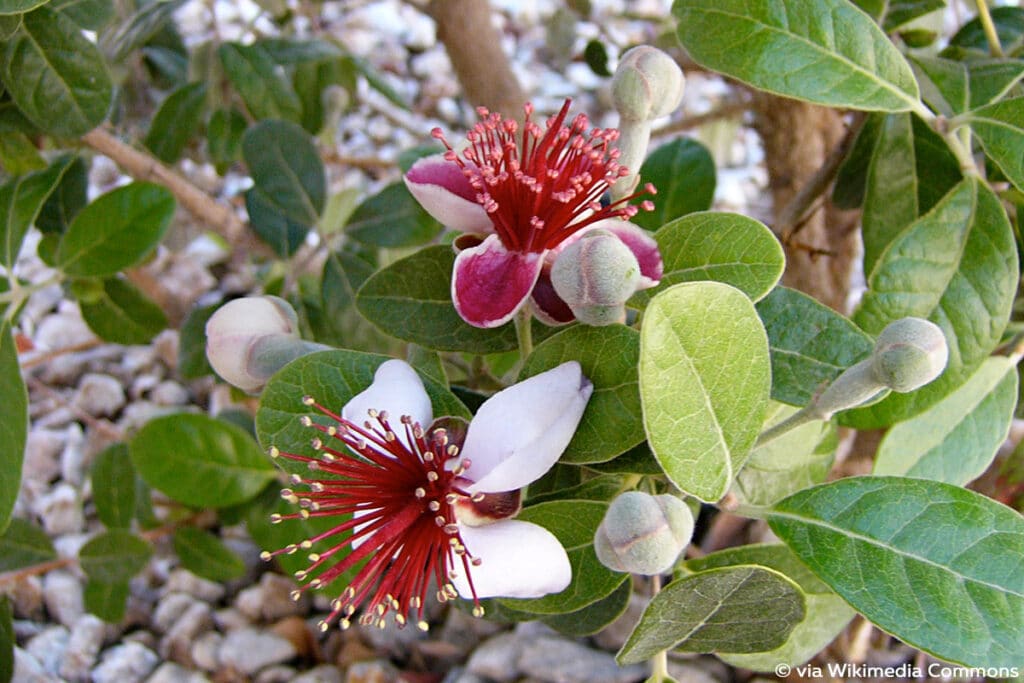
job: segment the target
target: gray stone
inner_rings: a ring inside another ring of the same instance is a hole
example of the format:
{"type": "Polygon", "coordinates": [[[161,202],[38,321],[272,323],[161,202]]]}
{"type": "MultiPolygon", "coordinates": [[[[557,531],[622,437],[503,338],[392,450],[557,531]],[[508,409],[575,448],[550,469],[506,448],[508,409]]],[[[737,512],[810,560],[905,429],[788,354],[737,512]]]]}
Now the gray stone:
{"type": "Polygon", "coordinates": [[[719,678],[712,674],[702,658],[695,660],[680,661],[670,657],[667,668],[668,672],[678,683],[721,683],[732,679],[728,667],[722,664],[725,674],[725,678],[719,678]]]}
{"type": "Polygon", "coordinates": [[[188,607],[168,631],[160,643],[159,652],[165,658],[187,665],[193,664],[190,653],[192,643],[198,635],[212,629],[213,625],[212,611],[208,604],[197,602],[188,607]]]}
{"type": "Polygon", "coordinates": [[[294,581],[289,578],[273,572],[267,572],[262,575],[257,585],[246,588],[239,592],[234,604],[237,610],[253,621],[273,622],[285,617],[302,614],[308,611],[310,601],[307,593],[303,593],[298,601],[293,601],[290,596],[297,587],[294,581]]]}
{"type": "Polygon", "coordinates": [[[153,374],[143,374],[134,378],[131,382],[128,393],[130,399],[134,401],[139,399],[150,391],[161,382],[161,378],[153,374]]]}
{"type": "Polygon", "coordinates": [[[448,671],[441,683],[488,683],[487,679],[469,672],[464,667],[454,667],[448,671]]]}
{"type": "Polygon", "coordinates": [[[89,680],[90,669],[94,666],[97,655],[103,643],[106,627],[102,620],[91,614],[83,614],[72,627],[63,662],[60,666],[59,673],[66,680],[76,682],[84,682],[89,680]]]}
{"type": "Polygon", "coordinates": [[[146,683],[209,683],[210,679],[198,672],[192,671],[172,662],[163,662],[146,681],[146,683]]]}
{"type": "Polygon", "coordinates": [[[220,665],[218,654],[223,639],[222,635],[215,631],[208,631],[197,638],[192,644],[190,651],[190,656],[195,665],[204,670],[212,672],[217,670],[220,665]]]}
{"type": "Polygon", "coordinates": [[[399,672],[388,660],[369,660],[356,662],[349,666],[346,673],[345,683],[394,683],[398,680],[399,672]]]}
{"type": "Polygon", "coordinates": [[[45,429],[33,429],[28,434],[24,456],[22,476],[24,480],[28,480],[44,485],[56,478],[60,473],[60,465],[59,456],[68,438],[67,430],[60,431],[45,429]]]}
{"type": "Polygon", "coordinates": [[[107,374],[89,373],[82,377],[72,401],[72,405],[95,417],[105,416],[110,417],[116,414],[125,404],[126,400],[124,388],[119,380],[107,374]]]}
{"type": "Polygon", "coordinates": [[[214,616],[215,623],[220,630],[224,632],[229,632],[250,627],[251,623],[243,614],[236,609],[228,607],[215,611],[214,616]]]}
{"type": "Polygon", "coordinates": [[[87,454],[86,438],[78,422],[70,424],[66,431],[66,443],[60,455],[60,463],[61,479],[80,488],[86,478],[88,467],[91,463],[91,459],[87,454]]]}
{"type": "Polygon", "coordinates": [[[153,388],[149,395],[149,399],[157,405],[166,406],[177,406],[186,404],[189,400],[189,394],[187,389],[177,382],[170,380],[165,380],[153,388]]]}
{"type": "Polygon", "coordinates": [[[260,671],[254,679],[254,683],[287,683],[293,680],[297,672],[294,668],[282,665],[274,665],[266,668],[260,671]]]}
{"type": "Polygon", "coordinates": [[[104,652],[100,663],[92,672],[92,683],[141,683],[153,670],[159,661],[158,656],[152,650],[137,642],[127,640],[124,644],[113,647],[104,652]]]}
{"type": "Polygon", "coordinates": [[[648,598],[632,593],[625,612],[594,636],[594,642],[604,650],[616,651],[623,646],[640,618],[649,601],[648,598]]]}
{"type": "Polygon", "coordinates": [[[291,683],[342,683],[342,674],[338,667],[332,665],[324,664],[313,668],[299,675],[292,679],[291,683]]]}
{"type": "Polygon", "coordinates": [[[519,662],[521,671],[540,680],[552,683],[629,683],[642,680],[648,676],[646,663],[621,667],[616,663],[613,655],[607,652],[592,650],[574,641],[558,637],[540,637],[525,641],[519,662]]]}
{"type": "Polygon", "coordinates": [[[16,646],[14,649],[14,667],[12,683],[60,683],[58,678],[47,673],[36,659],[24,650],[16,646]]]}
{"type": "Polygon", "coordinates": [[[210,603],[217,603],[225,596],[225,589],[221,584],[202,578],[185,569],[178,568],[172,571],[168,577],[166,585],[166,592],[181,592],[195,597],[210,603]]]}
{"type": "Polygon", "coordinates": [[[219,658],[222,665],[233,669],[242,674],[251,675],[265,667],[286,662],[298,653],[290,641],[273,633],[252,628],[242,628],[227,634],[219,649],[219,658]]]}
{"type": "Polygon", "coordinates": [[[187,609],[198,602],[193,596],[180,592],[168,592],[158,602],[152,616],[152,627],[159,633],[166,633],[187,609]]]}
{"type": "Polygon", "coordinates": [[[43,583],[43,595],[47,610],[52,617],[62,624],[70,628],[84,614],[83,597],[83,587],[81,581],[67,570],[54,570],[45,575],[43,583]]]}
{"type": "Polygon", "coordinates": [[[70,484],[61,482],[36,500],[33,505],[34,512],[40,517],[44,530],[51,535],[60,535],[78,532],[84,529],[85,521],[81,501],[77,490],[70,484]]]}
{"type": "Polygon", "coordinates": [[[42,631],[26,643],[25,649],[41,666],[48,675],[59,675],[61,664],[67,650],[70,638],[69,630],[63,626],[50,626],[42,631]]]}
{"type": "Polygon", "coordinates": [[[524,642],[514,632],[500,634],[489,639],[480,645],[471,655],[466,665],[467,671],[471,674],[488,678],[501,682],[515,680],[520,673],[519,662],[524,642]]]}

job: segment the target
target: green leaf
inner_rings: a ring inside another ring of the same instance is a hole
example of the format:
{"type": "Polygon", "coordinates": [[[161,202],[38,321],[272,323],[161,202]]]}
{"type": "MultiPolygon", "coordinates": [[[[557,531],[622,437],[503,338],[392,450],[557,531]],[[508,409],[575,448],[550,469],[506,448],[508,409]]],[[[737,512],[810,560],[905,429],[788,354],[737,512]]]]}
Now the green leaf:
{"type": "Polygon", "coordinates": [[[572,580],[569,586],[559,593],[532,599],[499,599],[500,603],[514,610],[535,614],[559,615],[578,611],[609,596],[627,579],[627,575],[612,571],[600,563],[593,548],[593,537],[607,509],[607,503],[591,501],[563,500],[539,504],[526,508],[518,515],[518,519],[540,525],[552,533],[567,551],[572,571],[572,580]]]}
{"type": "Polygon", "coordinates": [[[22,21],[22,14],[15,14],[13,15],[0,15],[0,40],[5,41],[12,37],[20,29],[22,21]]]}
{"type": "Polygon", "coordinates": [[[107,623],[116,624],[122,621],[127,610],[127,604],[130,593],[130,585],[128,580],[109,582],[88,578],[83,591],[84,606],[87,611],[97,616],[107,623]]]}
{"type": "Polygon", "coordinates": [[[113,19],[115,12],[112,0],[50,0],[48,5],[50,9],[57,10],[70,18],[83,29],[97,31],[102,28],[113,19]]]}
{"type": "Polygon", "coordinates": [[[21,518],[12,518],[4,533],[0,537],[0,573],[8,572],[54,560],[57,556],[51,540],[43,529],[21,518]]]}
{"type": "Polygon", "coordinates": [[[367,280],[358,292],[356,304],[361,314],[376,326],[392,336],[440,351],[461,351],[483,354],[512,350],[518,346],[512,324],[495,329],[484,329],[473,327],[463,321],[454,308],[451,298],[451,275],[455,256],[450,246],[440,245],[425,248],[382,269],[367,280]]]}
{"type": "Polygon", "coordinates": [[[864,248],[864,271],[870,273],[878,257],[885,248],[901,231],[918,217],[917,182],[911,115],[907,113],[885,115],[879,130],[873,154],[867,172],[862,225],[862,237],[864,248]]]}
{"type": "Polygon", "coordinates": [[[168,320],[159,306],[147,298],[127,280],[121,277],[113,277],[103,281],[99,296],[96,300],[79,302],[83,319],[92,331],[105,341],[127,345],[147,343],[168,326],[168,320]]]}
{"type": "Polygon", "coordinates": [[[47,4],[48,0],[0,0],[0,15],[22,14],[30,11],[42,5],[47,4]]]}
{"type": "Polygon", "coordinates": [[[775,0],[753,4],[740,0],[676,0],[673,6],[679,38],[694,60],[703,66],[730,76],[761,90],[832,107],[870,110],[903,111],[918,107],[918,89],[910,68],[897,49],[871,18],[845,0],[775,0]]]}
{"type": "Polygon", "coordinates": [[[172,19],[174,12],[185,4],[186,0],[154,0],[150,2],[138,4],[135,12],[127,16],[122,23],[103,38],[103,45],[112,63],[120,63],[132,52],[142,47],[160,33],[172,19]]]}
{"type": "Polygon", "coordinates": [[[169,226],[176,205],[173,195],[166,189],[153,183],[135,182],[110,191],[98,198],[79,212],[63,237],[57,251],[57,267],[67,275],[75,277],[109,277],[128,267],[139,263],[155,249],[169,226]]]}
{"type": "Polygon", "coordinates": [[[4,43],[0,65],[0,77],[18,108],[31,122],[52,135],[77,138],[105,121],[113,98],[113,86],[104,60],[97,47],[82,34],[78,26],[69,18],[44,6],[23,15],[20,29],[4,43]]]}
{"type": "Polygon", "coordinates": [[[320,301],[324,324],[316,338],[317,341],[355,350],[370,351],[379,351],[387,348],[388,344],[394,342],[367,321],[356,309],[356,293],[365,281],[375,272],[377,267],[375,256],[355,243],[348,243],[340,250],[331,253],[325,262],[321,284],[320,301]]]}
{"type": "Polygon", "coordinates": [[[970,88],[970,108],[978,108],[1004,98],[1024,75],[1024,61],[1017,59],[983,59],[968,61],[967,66],[970,88]]]}
{"type": "Polygon", "coordinates": [[[357,91],[357,77],[356,68],[351,59],[343,57],[323,58],[318,61],[306,61],[298,63],[295,68],[293,78],[293,85],[302,104],[302,126],[312,134],[317,135],[330,124],[324,104],[325,89],[335,86],[342,87],[351,98],[357,91]]]}
{"type": "Polygon", "coordinates": [[[206,357],[205,348],[206,339],[205,328],[206,323],[219,307],[218,303],[209,306],[196,307],[190,310],[181,325],[179,336],[178,353],[178,372],[183,379],[194,379],[212,374],[213,370],[206,357]]]}
{"type": "Polygon", "coordinates": [[[71,164],[45,202],[35,219],[35,225],[41,232],[58,235],[66,231],[75,216],[88,202],[88,169],[82,157],[76,156],[71,159],[71,164]]]}
{"type": "Polygon", "coordinates": [[[214,535],[199,528],[187,526],[179,528],[175,533],[173,540],[174,548],[183,566],[194,574],[213,581],[222,582],[237,578],[245,574],[246,569],[244,561],[214,535]]]}
{"type": "Polygon", "coordinates": [[[91,470],[92,496],[98,517],[109,528],[128,528],[134,516],[136,504],[136,475],[126,444],[119,443],[102,450],[96,457],[91,470]]]}
{"type": "Polygon", "coordinates": [[[130,455],[137,470],[146,483],[181,503],[194,507],[227,507],[251,499],[275,477],[275,469],[249,434],[237,427],[204,415],[194,414],[174,414],[152,420],[143,426],[129,444],[130,455]]]}
{"type": "Polygon", "coordinates": [[[311,228],[310,224],[297,222],[284,215],[279,207],[263,192],[256,188],[252,188],[245,193],[246,208],[251,226],[256,234],[281,258],[289,258],[302,246],[311,228]]]}
{"type": "Polygon", "coordinates": [[[652,297],[678,283],[709,280],[726,283],[739,289],[753,300],[758,300],[770,291],[778,281],[784,268],[785,258],[779,242],[768,228],[756,220],[737,214],[722,212],[699,212],[671,221],[654,234],[664,263],[664,273],[658,287],[639,292],[631,299],[630,304],[643,307],[652,297]]]}
{"type": "Polygon", "coordinates": [[[634,630],[617,655],[617,660],[622,665],[641,662],[668,648],[687,652],[707,653],[714,652],[761,652],[782,646],[795,626],[803,620],[805,613],[803,592],[792,580],[774,570],[752,564],[711,569],[680,578],[670,583],[652,599],[634,630]]]}
{"type": "Polygon", "coordinates": [[[1019,154],[1024,142],[1024,97],[1000,101],[966,113],[964,118],[978,138],[986,153],[1018,190],[1024,188],[1024,155],[1019,154]]]}
{"type": "Polygon", "coordinates": [[[404,183],[396,182],[387,186],[380,192],[363,201],[349,218],[345,231],[353,239],[370,246],[390,248],[417,246],[429,243],[445,228],[427,213],[409,192],[404,183]]]}
{"type": "Polygon", "coordinates": [[[654,212],[641,211],[630,220],[634,223],[655,232],[668,222],[687,214],[710,209],[716,185],[715,164],[707,148],[697,141],[683,138],[679,138],[656,148],[643,163],[640,173],[640,187],[649,182],[655,186],[658,195],[651,198],[655,206],[654,212]]]}
{"type": "MultiPolygon", "coordinates": [[[[993,23],[1001,46],[1007,54],[1012,54],[1021,47],[1024,42],[1024,10],[1018,6],[992,7],[990,14],[993,23]]],[[[950,39],[950,45],[982,51],[987,54],[989,50],[989,44],[980,18],[976,17],[961,27],[959,31],[950,39]]]]}
{"type": "MultiPolygon", "coordinates": [[[[835,427],[828,422],[812,421],[792,430],[764,445],[753,449],[747,461],[737,476],[733,491],[741,503],[758,506],[768,506],[801,489],[824,482],[830,470],[838,441],[835,427]]],[[[777,424],[797,411],[795,407],[773,404],[764,428],[777,424]]]]}
{"type": "Polygon", "coordinates": [[[585,61],[593,73],[602,77],[610,77],[612,74],[608,67],[608,56],[607,51],[603,43],[596,39],[592,39],[585,45],[583,56],[585,61]]]}
{"type": "Polygon", "coordinates": [[[1017,257],[1011,227],[996,195],[975,179],[966,179],[954,188],[940,203],[901,233],[883,253],[868,280],[869,287],[853,320],[869,334],[878,334],[890,321],[907,316],[927,318],[941,327],[951,348],[949,363],[943,375],[930,384],[910,394],[895,394],[869,407],[842,413],[841,422],[863,429],[880,427],[908,418],[935,403],[966,379],[999,343],[1008,318],[1018,279],[1017,257]]]}
{"type": "Polygon", "coordinates": [[[797,406],[807,405],[816,393],[826,386],[847,368],[869,356],[874,346],[874,340],[858,328],[853,322],[807,295],[792,289],[778,287],[756,305],[767,333],[771,352],[772,399],[797,406]]]}
{"type": "Polygon", "coordinates": [[[29,421],[28,408],[28,395],[23,379],[10,323],[5,319],[0,321],[0,405],[4,406],[0,413],[0,454],[0,534],[6,529],[20,488],[21,475],[29,421]]]}
{"type": "Polygon", "coordinates": [[[207,148],[210,159],[214,164],[218,173],[223,175],[231,165],[240,158],[242,139],[247,127],[246,121],[243,115],[235,109],[222,109],[214,110],[207,125],[207,148]]]}
{"type": "Polygon", "coordinates": [[[945,0],[892,0],[888,5],[883,26],[885,32],[892,32],[918,18],[937,10],[945,8],[946,4],[945,0]]]}
{"type": "Polygon", "coordinates": [[[94,537],[83,546],[79,552],[79,565],[89,578],[106,583],[126,582],[145,567],[153,551],[152,546],[142,538],[126,530],[115,529],[109,530],[94,537]]]}
{"type": "Polygon", "coordinates": [[[9,599],[5,593],[0,598],[0,681],[7,683],[13,680],[14,670],[14,649],[16,645],[16,638],[13,627],[13,609],[9,599]]]}
{"type": "Polygon", "coordinates": [[[0,245],[0,265],[9,267],[13,265],[20,251],[26,233],[37,217],[48,198],[71,167],[76,157],[65,155],[60,157],[45,169],[10,179],[0,187],[0,237],[3,241],[0,245]]]}
{"type": "Polygon", "coordinates": [[[760,653],[740,654],[721,654],[720,658],[734,666],[756,671],[773,672],[778,664],[795,666],[803,663],[825,648],[849,623],[855,612],[825,584],[812,574],[785,545],[778,544],[761,544],[732,548],[686,562],[687,570],[697,572],[719,567],[749,564],[764,566],[779,572],[794,581],[805,595],[805,617],[793,630],[784,644],[774,649],[760,653]]]}
{"type": "Polygon", "coordinates": [[[772,529],[820,579],[873,623],[911,645],[949,661],[974,666],[1018,666],[1024,655],[1024,572],[1020,571],[1020,559],[1024,554],[1024,519],[1017,513],[977,493],[943,483],[895,477],[852,477],[805,490],[778,503],[768,519],[772,529]]]}
{"type": "MultiPolygon", "coordinates": [[[[624,489],[624,481],[623,477],[611,474],[599,475],[572,485],[562,487],[559,482],[552,483],[549,491],[538,490],[544,485],[548,475],[557,470],[553,469],[544,477],[530,484],[528,491],[527,506],[531,506],[539,503],[565,499],[598,501],[609,502],[624,489]]],[[[577,470],[581,468],[560,464],[557,469],[563,468],[577,470]]]]}
{"type": "Polygon", "coordinates": [[[642,424],[637,372],[640,334],[635,330],[621,325],[598,327],[575,325],[556,333],[537,346],[528,358],[520,374],[521,380],[557,366],[569,360],[576,360],[581,364],[583,373],[594,385],[594,390],[576,432],[559,462],[581,464],[607,461],[641,443],[645,437],[642,424]]]}
{"type": "Polygon", "coordinates": [[[154,117],[143,143],[158,159],[168,164],[176,162],[181,156],[186,146],[196,133],[203,118],[207,91],[206,83],[197,82],[184,85],[172,92],[163,102],[154,117]]]}
{"type": "MultiPolygon", "coordinates": [[[[47,164],[34,144],[24,132],[18,131],[5,131],[4,135],[0,136],[0,165],[9,175],[14,176],[22,175],[43,169],[47,164]]],[[[0,15],[0,32],[2,32],[2,23],[5,15],[0,15]]]]}
{"type": "MultiPolygon", "coordinates": [[[[573,637],[582,637],[592,635],[602,630],[622,615],[628,607],[633,588],[632,580],[624,581],[615,591],[608,596],[578,611],[562,615],[545,616],[540,620],[547,625],[561,633],[573,637]]],[[[528,615],[527,620],[535,619],[537,615],[528,615]]]]}
{"type": "Polygon", "coordinates": [[[289,82],[279,75],[276,64],[268,51],[259,45],[242,45],[238,43],[223,43],[218,49],[218,54],[227,76],[243,101],[250,114],[257,120],[278,119],[297,123],[301,120],[302,112],[301,103],[289,82]]]}
{"type": "Polygon", "coordinates": [[[860,207],[863,201],[866,185],[867,170],[874,152],[874,147],[878,134],[878,130],[884,117],[883,113],[866,116],[863,123],[854,140],[849,152],[838,169],[832,193],[832,202],[838,207],[844,209],[855,209],[860,207]]]}
{"type": "Polygon", "coordinates": [[[1017,400],[1018,382],[1016,366],[1010,358],[1000,356],[987,359],[965,383],[930,408],[911,419],[897,424],[887,432],[878,449],[872,474],[881,475],[898,475],[936,480],[957,485],[965,485],[986,471],[1008,434],[1017,400]]]}
{"type": "Polygon", "coordinates": [[[742,292],[722,283],[705,282],[676,285],[656,296],[647,308],[641,333],[639,375],[644,424],[652,451],[671,481],[684,492],[706,501],[716,501],[725,494],[753,446],[767,407],[771,382],[768,340],[752,303],[742,292]]]}
{"type": "Polygon", "coordinates": [[[299,125],[285,121],[270,120],[261,122],[246,131],[242,141],[242,153],[252,175],[255,185],[282,214],[291,220],[310,227],[316,223],[324,207],[326,191],[326,181],[324,168],[311,138],[299,125]]]}

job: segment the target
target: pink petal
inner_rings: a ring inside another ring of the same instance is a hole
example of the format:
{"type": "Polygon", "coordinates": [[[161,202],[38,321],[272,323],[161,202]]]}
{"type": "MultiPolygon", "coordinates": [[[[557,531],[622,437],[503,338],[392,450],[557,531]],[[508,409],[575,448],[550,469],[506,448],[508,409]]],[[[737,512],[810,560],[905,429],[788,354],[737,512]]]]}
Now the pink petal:
{"type": "Polygon", "coordinates": [[[638,290],[650,288],[658,284],[663,274],[663,263],[657,243],[652,234],[640,227],[629,222],[617,219],[606,219],[595,223],[573,236],[577,238],[587,231],[595,229],[603,229],[613,233],[634,253],[640,266],[641,274],[641,280],[638,290]]]}
{"type": "Polygon", "coordinates": [[[550,275],[552,262],[550,251],[532,293],[532,300],[534,304],[534,313],[536,317],[546,324],[553,326],[566,324],[576,319],[570,308],[554,289],[550,275]]]}
{"type": "Polygon", "coordinates": [[[497,235],[491,235],[479,245],[460,252],[455,261],[452,282],[452,296],[455,307],[461,317],[470,324],[482,328],[493,328],[508,322],[527,300],[540,274],[544,253],[516,252],[508,251],[500,241],[497,235]]]}
{"type": "Polygon", "coordinates": [[[458,165],[445,160],[442,156],[437,155],[417,160],[403,178],[410,192],[429,214],[444,225],[456,231],[478,233],[493,233],[493,225],[487,213],[476,201],[476,193],[458,165]]]}
{"type": "Polygon", "coordinates": [[[538,479],[555,464],[574,435],[594,387],[584,375],[578,362],[570,361],[511,386],[490,397],[480,408],[470,424],[462,450],[463,456],[472,462],[465,476],[474,482],[468,489],[472,492],[502,492],[518,489],[538,479]]]}
{"type": "MultiPolygon", "coordinates": [[[[481,560],[480,565],[471,567],[470,574],[476,595],[480,598],[494,597],[533,598],[560,592],[568,586],[572,577],[572,569],[565,550],[554,536],[544,528],[531,523],[515,520],[506,520],[480,527],[459,526],[460,535],[470,555],[481,560]]],[[[463,598],[472,597],[473,593],[466,578],[465,568],[456,563],[453,584],[463,598]]]]}

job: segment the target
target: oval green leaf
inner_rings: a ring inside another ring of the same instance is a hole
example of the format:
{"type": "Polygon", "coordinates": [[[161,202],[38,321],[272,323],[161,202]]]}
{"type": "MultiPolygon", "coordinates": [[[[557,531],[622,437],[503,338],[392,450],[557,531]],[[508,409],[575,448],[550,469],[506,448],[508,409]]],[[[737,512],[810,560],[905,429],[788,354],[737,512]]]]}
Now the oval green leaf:
{"type": "Polygon", "coordinates": [[[0,444],[5,444],[0,450],[0,534],[6,529],[20,488],[22,467],[29,423],[28,404],[28,395],[23,379],[10,323],[4,319],[0,324],[0,405],[4,406],[0,413],[0,444]]]}
{"type": "Polygon", "coordinates": [[[86,582],[83,593],[84,606],[87,611],[97,616],[106,622],[113,624],[119,623],[124,617],[130,592],[130,585],[127,580],[123,581],[107,582],[89,578],[86,582]]]}
{"type": "Polygon", "coordinates": [[[396,182],[384,188],[381,192],[366,199],[357,207],[345,226],[345,231],[355,240],[371,246],[388,248],[418,246],[430,242],[443,230],[443,226],[428,214],[409,192],[404,183],[396,182]]]}
{"type": "Polygon", "coordinates": [[[1024,189],[1024,155],[1019,154],[1024,142],[1024,98],[1013,98],[994,103],[968,112],[964,117],[979,140],[986,153],[1018,190],[1024,189]]]}
{"type": "Polygon", "coordinates": [[[630,220],[634,223],[655,232],[668,222],[688,214],[710,209],[716,185],[715,164],[707,148],[696,140],[679,138],[656,148],[643,163],[640,173],[640,187],[649,182],[655,186],[658,194],[651,198],[655,207],[653,211],[641,211],[630,220]]]}
{"type": "Polygon", "coordinates": [[[92,497],[97,513],[103,524],[109,528],[128,528],[134,516],[136,501],[136,482],[135,471],[130,458],[127,445],[118,443],[98,453],[91,469],[92,497]]]}
{"type": "Polygon", "coordinates": [[[113,276],[121,270],[140,262],[155,249],[169,226],[176,205],[173,195],[162,186],[144,182],[135,182],[106,193],[85,207],[78,213],[61,240],[56,255],[56,266],[68,276],[101,278],[113,276]]]}
{"type": "Polygon", "coordinates": [[[142,538],[126,530],[114,529],[103,533],[91,539],[80,549],[78,558],[80,566],[89,578],[106,583],[126,582],[145,567],[153,551],[152,546],[142,538]]]}
{"type": "Polygon", "coordinates": [[[666,649],[697,653],[728,652],[745,653],[769,650],[783,645],[796,625],[803,620],[805,613],[803,592],[792,580],[775,570],[753,565],[740,565],[706,570],[673,581],[653,598],[627,641],[616,656],[619,664],[629,664],[643,661],[666,649]]]}
{"type": "Polygon", "coordinates": [[[706,501],[716,501],[725,494],[747,456],[762,425],[769,398],[771,379],[768,339],[751,301],[740,291],[722,283],[705,282],[676,285],[656,296],[647,308],[641,330],[639,379],[644,425],[652,451],[668,477],[680,490],[706,501]]]}
{"type": "Polygon", "coordinates": [[[126,279],[119,277],[105,279],[97,297],[88,301],[79,301],[82,316],[88,327],[102,339],[109,342],[128,345],[148,343],[155,336],[167,327],[168,321],[161,308],[146,297],[126,279]]]}
{"type": "Polygon", "coordinates": [[[268,120],[259,123],[247,130],[242,140],[242,151],[243,157],[252,175],[255,186],[278,211],[290,220],[306,226],[315,225],[324,207],[326,192],[326,179],[323,165],[311,138],[301,127],[288,121],[268,120]]]}
{"type": "Polygon", "coordinates": [[[571,360],[577,360],[581,365],[584,374],[595,386],[578,428],[559,462],[578,464],[605,462],[641,443],[646,437],[642,426],[637,371],[640,335],[636,330],[620,325],[597,327],[576,325],[554,334],[536,347],[526,361],[519,379],[535,375],[571,360]]]}
{"type": "Polygon", "coordinates": [[[269,51],[257,44],[245,45],[237,43],[223,43],[217,51],[225,73],[254,119],[258,120],[275,119],[294,122],[300,121],[302,114],[301,103],[291,84],[278,74],[278,68],[269,51]]]}
{"type": "Polygon", "coordinates": [[[0,0],[0,15],[14,15],[26,13],[42,5],[46,4],[50,0],[0,0]]]}
{"type": "MultiPolygon", "coordinates": [[[[577,638],[592,635],[602,630],[613,622],[625,612],[629,604],[633,589],[633,584],[632,580],[626,580],[610,595],[576,612],[566,614],[543,617],[541,621],[562,634],[577,638]]],[[[536,615],[527,615],[526,620],[536,619],[536,615]]]]}
{"type": "Polygon", "coordinates": [[[44,6],[22,16],[21,28],[4,43],[0,59],[0,77],[20,111],[33,123],[50,134],[66,137],[79,137],[105,121],[113,96],[113,85],[103,57],[96,45],[87,39],[72,20],[44,6]]]}
{"type": "Polygon", "coordinates": [[[743,0],[676,0],[673,6],[679,38],[694,60],[706,67],[730,76],[761,90],[832,107],[869,110],[902,111],[919,107],[917,85],[910,67],[898,50],[870,17],[846,0],[774,0],[752,4],[743,0]]]}
{"type": "Polygon", "coordinates": [[[172,164],[180,158],[185,148],[198,129],[204,115],[207,90],[206,83],[198,82],[184,85],[172,92],[163,102],[154,117],[143,143],[156,157],[165,163],[172,164]]]}
{"type": "Polygon", "coordinates": [[[0,573],[7,572],[54,560],[57,556],[51,540],[44,530],[26,520],[18,518],[13,518],[0,538],[0,573]]]}
{"type": "Polygon", "coordinates": [[[77,156],[63,155],[45,169],[12,178],[0,187],[0,265],[10,267],[18,256],[25,235],[40,213],[47,199],[60,184],[62,178],[75,163],[77,156]]]}
{"type": "Polygon", "coordinates": [[[972,666],[1018,666],[1024,659],[1024,572],[1020,571],[1024,548],[1024,519],[1016,512],[977,493],[939,482],[895,477],[853,477],[805,490],[778,503],[768,518],[771,528],[820,579],[873,623],[910,644],[945,660],[972,666]]]}
{"type": "Polygon", "coordinates": [[[699,212],[671,221],[654,234],[664,263],[664,272],[658,287],[638,292],[629,303],[642,308],[655,295],[678,283],[710,280],[732,285],[755,301],[766,295],[777,283],[783,272],[785,259],[781,245],[769,229],[758,221],[741,215],[723,212],[699,212]]]}
{"type": "Polygon", "coordinates": [[[238,427],[204,415],[192,414],[175,414],[151,420],[135,436],[129,444],[129,452],[136,469],[147,484],[162,491],[176,501],[194,507],[227,507],[251,499],[275,477],[275,470],[268,457],[264,455],[250,435],[238,427]]]}
{"type": "Polygon", "coordinates": [[[1006,356],[988,358],[964,384],[937,403],[915,417],[894,426],[885,435],[876,454],[873,475],[898,475],[936,480],[957,485],[965,485],[985,472],[1008,435],[1018,396],[1018,377],[1016,365],[1006,356]]]}
{"type": "Polygon", "coordinates": [[[197,575],[212,581],[223,582],[242,576],[246,569],[244,561],[213,534],[195,527],[181,527],[174,533],[173,544],[183,567],[197,575]]]}

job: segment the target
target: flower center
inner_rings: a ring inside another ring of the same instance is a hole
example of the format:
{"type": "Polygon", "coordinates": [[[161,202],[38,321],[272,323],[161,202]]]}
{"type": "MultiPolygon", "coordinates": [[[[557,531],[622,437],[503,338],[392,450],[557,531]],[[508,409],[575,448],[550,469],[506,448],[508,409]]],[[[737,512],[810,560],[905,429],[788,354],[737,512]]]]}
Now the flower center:
{"type": "MultiPolygon", "coordinates": [[[[458,155],[437,127],[431,133],[447,147],[445,158],[459,166],[476,193],[475,199],[487,212],[501,242],[509,251],[540,252],[554,247],[575,232],[599,220],[618,217],[628,219],[637,213],[638,208],[627,202],[646,194],[655,195],[655,188],[649,183],[639,192],[607,205],[601,203],[603,194],[621,178],[629,174],[628,169],[618,163],[619,150],[612,147],[619,135],[619,130],[594,128],[588,131],[589,122],[585,114],[578,114],[568,126],[565,122],[571,101],[567,99],[559,113],[547,121],[544,131],[531,119],[533,106],[525,104],[525,120],[520,141],[518,124],[484,108],[477,109],[481,119],[467,135],[469,145],[458,155]]],[[[639,208],[651,211],[654,207],[650,201],[643,201],[639,208]]]]}
{"type": "Polygon", "coordinates": [[[460,532],[455,506],[467,503],[483,503],[483,494],[470,495],[462,486],[470,461],[460,457],[460,445],[451,442],[447,429],[437,428],[428,433],[408,416],[402,416],[399,432],[392,427],[386,412],[369,411],[369,419],[359,426],[306,397],[302,401],[330,419],[331,424],[322,424],[305,415],[300,422],[331,438],[327,443],[319,436],[311,440],[317,458],[271,449],[271,456],[306,463],[310,476],[292,475],[292,482],[307,489],[302,492],[284,488],[282,497],[300,508],[296,513],[272,516],[272,522],[325,516],[339,521],[329,530],[275,552],[263,552],[262,559],[311,549],[323,540],[333,544],[329,549],[308,553],[309,566],[294,575],[304,585],[291,596],[296,600],[306,589],[322,587],[346,574],[355,572],[344,592],[331,602],[332,612],[319,625],[324,631],[336,620],[346,629],[359,606],[365,606],[359,622],[384,626],[386,615],[391,612],[401,628],[411,612],[421,629],[426,630],[423,601],[434,581],[437,600],[444,602],[459,596],[452,582],[458,569],[463,572],[475,605],[473,613],[478,616],[484,614],[472,582],[471,568],[482,562],[467,551],[460,532]],[[333,448],[332,442],[340,442],[345,448],[333,448]]]}

